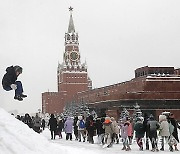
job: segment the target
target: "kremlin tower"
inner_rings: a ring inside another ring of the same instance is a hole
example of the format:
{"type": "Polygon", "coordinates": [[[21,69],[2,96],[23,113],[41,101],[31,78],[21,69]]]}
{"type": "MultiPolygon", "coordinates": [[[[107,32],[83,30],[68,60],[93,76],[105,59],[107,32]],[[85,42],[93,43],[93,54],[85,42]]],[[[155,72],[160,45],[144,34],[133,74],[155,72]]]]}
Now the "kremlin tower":
{"type": "Polygon", "coordinates": [[[81,61],[81,57],[79,49],[79,38],[78,34],[75,30],[72,13],[73,9],[72,7],[69,8],[70,14],[70,16],[68,30],[65,34],[65,48],[63,54],[63,62],[60,64],[58,64],[57,73],[57,80],[58,92],[46,92],[42,94],[42,107],[43,113],[59,113],[63,112],[63,108],[65,107],[66,103],[71,102],[73,96],[79,92],[86,91],[89,89],[92,89],[92,82],[88,76],[87,67],[87,66],[86,62],[82,63],[81,61]]]}

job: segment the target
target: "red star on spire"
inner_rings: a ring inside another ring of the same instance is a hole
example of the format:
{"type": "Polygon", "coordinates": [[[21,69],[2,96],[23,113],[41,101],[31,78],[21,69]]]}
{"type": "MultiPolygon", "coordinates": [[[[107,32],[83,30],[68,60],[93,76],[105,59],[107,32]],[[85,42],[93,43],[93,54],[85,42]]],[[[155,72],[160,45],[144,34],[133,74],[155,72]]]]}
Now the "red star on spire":
{"type": "Polygon", "coordinates": [[[69,10],[69,11],[73,11],[73,9],[70,5],[69,10]]]}

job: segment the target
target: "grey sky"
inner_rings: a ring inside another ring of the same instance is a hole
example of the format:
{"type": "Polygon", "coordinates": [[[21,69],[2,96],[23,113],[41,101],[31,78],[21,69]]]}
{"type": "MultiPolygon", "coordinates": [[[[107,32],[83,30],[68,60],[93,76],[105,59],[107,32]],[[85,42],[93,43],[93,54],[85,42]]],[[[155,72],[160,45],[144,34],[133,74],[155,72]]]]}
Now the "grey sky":
{"type": "Polygon", "coordinates": [[[22,0],[0,0],[0,73],[1,79],[7,66],[18,64],[23,67],[23,74],[18,78],[23,81],[25,93],[29,96],[22,102],[13,100],[14,92],[7,92],[1,89],[0,106],[8,111],[16,109],[20,112],[37,112],[38,108],[41,108],[41,93],[49,91],[57,91],[56,73],[58,60],[61,64],[64,50],[64,35],[68,28],[69,19],[70,15],[68,9],[70,5],[74,8],[73,17],[76,31],[79,35],[81,62],[87,61],[89,75],[93,82],[93,87],[99,87],[113,84],[129,80],[133,78],[135,69],[146,65],[151,66],[173,66],[176,68],[180,67],[179,59],[180,51],[180,0],[99,0],[22,0]]]}

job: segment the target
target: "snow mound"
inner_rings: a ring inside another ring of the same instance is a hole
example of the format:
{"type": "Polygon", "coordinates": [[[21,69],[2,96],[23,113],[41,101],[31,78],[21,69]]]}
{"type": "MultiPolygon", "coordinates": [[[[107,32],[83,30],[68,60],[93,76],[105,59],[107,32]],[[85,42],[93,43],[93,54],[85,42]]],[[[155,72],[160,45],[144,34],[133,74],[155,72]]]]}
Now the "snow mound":
{"type": "MultiPolygon", "coordinates": [[[[4,109],[0,108],[0,153],[3,154],[60,154],[58,153],[65,154],[72,153],[72,148],[70,148],[54,143],[51,142],[46,138],[42,135],[35,132],[22,122],[17,119],[13,116],[6,112],[4,109]]],[[[79,154],[84,154],[84,151],[77,149],[73,149],[73,152],[77,152],[79,154]]]]}

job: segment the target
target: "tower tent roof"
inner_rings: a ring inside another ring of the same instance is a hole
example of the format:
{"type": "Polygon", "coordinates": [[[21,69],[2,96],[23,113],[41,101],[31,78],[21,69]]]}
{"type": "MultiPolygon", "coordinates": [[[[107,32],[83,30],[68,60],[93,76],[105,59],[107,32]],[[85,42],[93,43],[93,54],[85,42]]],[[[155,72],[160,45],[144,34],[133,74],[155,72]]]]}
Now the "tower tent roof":
{"type": "Polygon", "coordinates": [[[74,22],[73,21],[72,12],[73,8],[71,7],[69,8],[70,14],[70,18],[69,22],[68,33],[72,33],[75,32],[74,22]]]}

